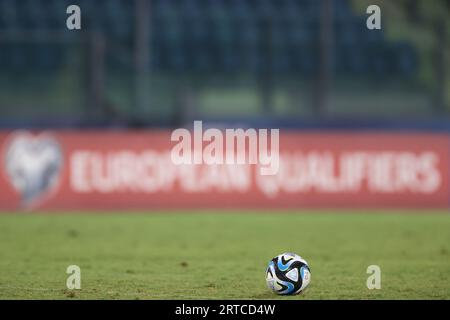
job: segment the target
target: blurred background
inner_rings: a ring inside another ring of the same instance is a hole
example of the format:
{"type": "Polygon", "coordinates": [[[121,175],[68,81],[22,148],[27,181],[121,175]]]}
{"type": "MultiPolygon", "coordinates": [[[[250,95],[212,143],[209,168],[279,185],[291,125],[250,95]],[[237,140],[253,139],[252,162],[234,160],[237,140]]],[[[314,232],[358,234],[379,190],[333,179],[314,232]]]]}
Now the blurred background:
{"type": "Polygon", "coordinates": [[[356,0],[141,0],[0,0],[0,128],[116,127],[169,127],[182,125],[196,119],[256,126],[308,128],[373,128],[382,127],[405,128],[450,129],[450,0],[400,0],[396,1],[356,0]],[[66,26],[66,9],[71,3],[81,7],[81,30],[68,30],[66,26]],[[368,30],[366,8],[373,3],[381,7],[382,30],[368,30]]]}
{"type": "Polygon", "coordinates": [[[275,296],[265,288],[264,271],[270,258],[287,251],[303,255],[313,268],[313,286],[304,299],[449,299],[450,199],[450,0],[0,0],[0,299],[180,299],[270,299],[275,296]],[[204,127],[280,128],[280,163],[278,175],[263,176],[256,165],[175,165],[171,160],[171,128],[190,127],[195,119],[205,121],[204,127]],[[383,290],[365,290],[367,265],[383,267],[383,290]],[[81,266],[83,290],[65,290],[68,264],[81,266]],[[380,6],[382,30],[369,30],[366,25],[368,5],[380,6]],[[81,30],[67,30],[68,5],[81,7],[81,30]],[[246,214],[250,209],[271,214],[246,214]],[[62,214],[25,214],[34,211],[62,214]],[[70,215],[81,210],[91,214],[70,215]],[[105,216],[99,212],[124,213],[105,216]],[[154,213],[146,216],[134,211],[154,213]]]}

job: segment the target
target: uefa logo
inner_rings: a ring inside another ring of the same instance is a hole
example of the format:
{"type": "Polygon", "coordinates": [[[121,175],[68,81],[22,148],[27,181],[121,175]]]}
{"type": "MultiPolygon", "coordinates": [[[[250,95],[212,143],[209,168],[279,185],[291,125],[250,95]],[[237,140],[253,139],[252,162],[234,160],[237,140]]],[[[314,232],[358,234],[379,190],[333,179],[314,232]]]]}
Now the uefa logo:
{"type": "Polygon", "coordinates": [[[5,171],[9,181],[14,188],[20,195],[21,203],[21,207],[27,209],[37,206],[44,198],[54,192],[58,185],[63,162],[63,155],[62,150],[58,142],[50,134],[44,133],[38,135],[34,135],[28,132],[22,131],[13,134],[6,142],[3,152],[3,163],[5,171]]]}

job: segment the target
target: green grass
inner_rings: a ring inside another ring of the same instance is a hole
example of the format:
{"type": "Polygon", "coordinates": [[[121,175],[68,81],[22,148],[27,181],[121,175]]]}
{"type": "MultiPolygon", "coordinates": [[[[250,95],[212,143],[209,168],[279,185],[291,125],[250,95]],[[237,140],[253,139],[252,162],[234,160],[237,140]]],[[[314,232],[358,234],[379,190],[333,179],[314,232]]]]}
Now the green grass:
{"type": "Polygon", "coordinates": [[[270,299],[450,299],[450,215],[445,212],[380,212],[366,214],[319,212],[277,212],[271,213],[239,212],[222,212],[215,214],[187,212],[163,212],[148,214],[129,213],[117,214],[0,214],[0,299],[270,299]],[[269,292],[265,284],[265,267],[272,257],[287,250],[300,254],[309,262],[312,273],[311,286],[304,294],[292,297],[278,297],[269,292]],[[66,290],[66,267],[72,264],[80,265],[82,278],[81,290],[73,292],[66,290]],[[373,264],[380,265],[382,273],[382,290],[366,289],[367,267],[373,264]]]}

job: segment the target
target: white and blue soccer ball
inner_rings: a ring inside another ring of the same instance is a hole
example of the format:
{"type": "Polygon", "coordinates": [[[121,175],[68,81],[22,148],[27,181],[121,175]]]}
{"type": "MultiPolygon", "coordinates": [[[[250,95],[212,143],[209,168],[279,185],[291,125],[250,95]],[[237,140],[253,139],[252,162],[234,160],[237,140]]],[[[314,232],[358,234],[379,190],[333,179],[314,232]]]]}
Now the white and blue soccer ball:
{"type": "Polygon", "coordinates": [[[294,295],[303,292],[309,285],[311,278],[311,272],[308,263],[301,257],[293,253],[283,253],[272,259],[269,263],[266,273],[266,280],[268,288],[278,295],[294,295]]]}

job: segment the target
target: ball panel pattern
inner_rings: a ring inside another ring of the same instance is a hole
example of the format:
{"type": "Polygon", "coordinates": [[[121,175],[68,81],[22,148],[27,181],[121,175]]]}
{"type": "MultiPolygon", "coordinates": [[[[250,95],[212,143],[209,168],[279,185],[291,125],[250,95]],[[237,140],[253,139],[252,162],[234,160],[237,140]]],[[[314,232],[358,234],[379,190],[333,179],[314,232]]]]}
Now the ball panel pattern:
{"type": "Polygon", "coordinates": [[[304,290],[308,286],[310,279],[310,270],[306,261],[299,256],[291,253],[285,253],[273,258],[270,262],[266,274],[266,279],[268,287],[277,294],[284,295],[298,294],[304,290]]]}

